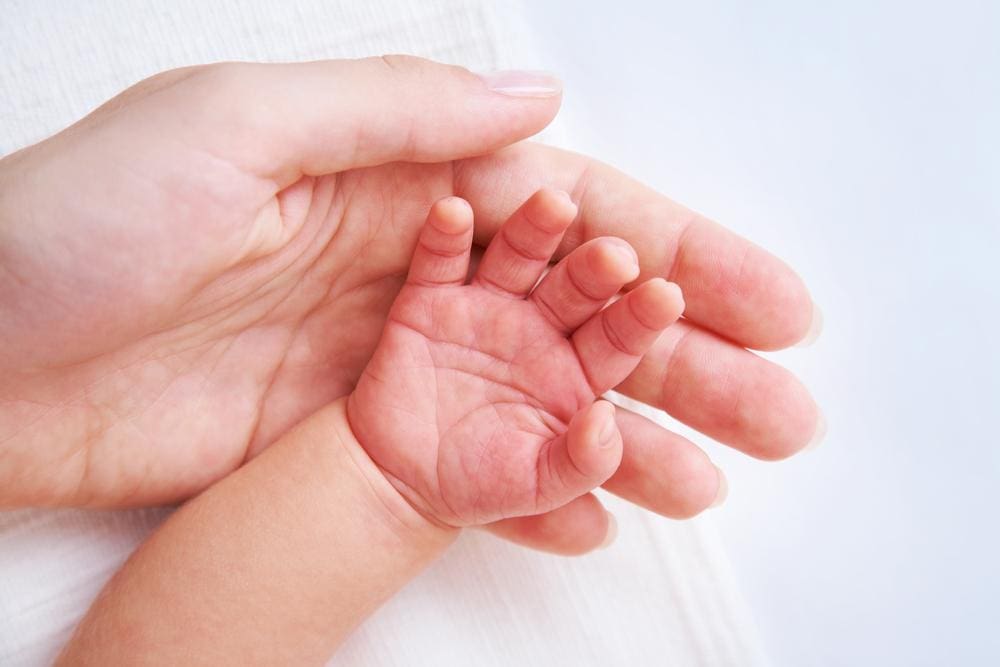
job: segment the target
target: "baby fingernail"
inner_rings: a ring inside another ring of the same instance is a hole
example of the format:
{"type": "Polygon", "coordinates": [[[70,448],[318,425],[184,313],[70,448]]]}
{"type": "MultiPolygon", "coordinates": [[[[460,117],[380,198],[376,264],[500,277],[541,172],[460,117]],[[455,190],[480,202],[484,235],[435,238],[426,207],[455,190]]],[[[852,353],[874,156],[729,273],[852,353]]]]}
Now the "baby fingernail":
{"type": "Polygon", "coordinates": [[[718,477],[718,488],[715,498],[709,508],[714,508],[718,507],[724,503],[728,495],[729,489],[727,478],[721,469],[716,466],[718,477]]]}
{"type": "Polygon", "coordinates": [[[614,515],[609,512],[606,512],[608,519],[608,523],[606,535],[601,543],[598,547],[600,549],[606,548],[614,542],[618,533],[618,525],[614,515]]]}
{"type": "Polygon", "coordinates": [[[506,70],[477,74],[491,91],[514,97],[524,97],[543,98],[558,95],[562,90],[562,83],[559,78],[550,73],[539,71],[506,70]]]}

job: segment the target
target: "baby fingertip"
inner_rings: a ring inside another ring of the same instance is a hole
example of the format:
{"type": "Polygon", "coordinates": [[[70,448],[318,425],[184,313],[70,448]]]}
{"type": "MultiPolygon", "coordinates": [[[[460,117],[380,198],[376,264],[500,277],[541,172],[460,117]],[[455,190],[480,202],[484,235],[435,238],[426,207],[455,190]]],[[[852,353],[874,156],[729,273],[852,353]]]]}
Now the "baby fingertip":
{"type": "Polygon", "coordinates": [[[630,244],[623,240],[611,237],[603,238],[590,250],[591,254],[588,258],[591,270],[623,284],[633,281],[639,276],[640,270],[637,254],[630,244]]]}
{"type": "Polygon", "coordinates": [[[599,427],[598,440],[598,444],[600,448],[605,449],[616,446],[618,438],[618,430],[615,418],[616,411],[612,403],[605,401],[600,401],[608,408],[594,408],[597,409],[603,409],[607,413],[602,417],[603,421],[599,427]]]}
{"type": "Polygon", "coordinates": [[[685,305],[682,293],[678,285],[657,277],[646,281],[635,290],[632,304],[635,315],[643,325],[651,329],[664,329],[678,319],[683,313],[685,305]]]}
{"type": "Polygon", "coordinates": [[[437,229],[446,234],[452,235],[464,232],[472,226],[473,212],[471,205],[463,198],[456,196],[449,196],[435,202],[427,221],[437,229]]]}
{"type": "Polygon", "coordinates": [[[659,297],[661,301],[672,304],[683,309],[684,303],[683,293],[678,283],[670,282],[661,277],[656,277],[649,280],[657,291],[659,297]]]}
{"type": "Polygon", "coordinates": [[[561,190],[554,190],[554,194],[572,203],[573,203],[572,197],[567,191],[561,190]]]}

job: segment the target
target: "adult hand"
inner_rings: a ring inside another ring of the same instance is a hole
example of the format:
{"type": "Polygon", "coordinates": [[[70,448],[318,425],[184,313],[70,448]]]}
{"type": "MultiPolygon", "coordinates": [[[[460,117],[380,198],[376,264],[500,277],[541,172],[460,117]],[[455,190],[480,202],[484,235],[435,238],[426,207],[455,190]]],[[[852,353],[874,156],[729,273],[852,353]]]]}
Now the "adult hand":
{"type": "MultiPolygon", "coordinates": [[[[665,410],[708,435],[760,458],[780,458],[801,449],[816,431],[819,412],[803,387],[789,373],[743,348],[778,349],[805,337],[814,309],[801,280],[778,259],[590,158],[518,141],[545,127],[559,108],[559,85],[543,76],[478,75],[408,56],[284,65],[223,64],[170,71],[140,82],[62,133],[0,161],[0,487],[0,505],[126,506],[181,501],[225,475],[319,407],[350,392],[377,342],[389,306],[401,287],[423,217],[432,202],[451,193],[467,199],[477,212],[475,241],[484,246],[516,206],[542,185],[570,192],[580,211],[556,256],[600,235],[626,238],[639,252],[640,280],[661,275],[684,289],[687,319],[663,336],[619,390],[665,410]]],[[[667,516],[690,516],[712,503],[721,479],[696,446],[625,410],[617,411],[625,447],[621,466],[605,487],[667,516]]],[[[573,510],[499,524],[496,532],[532,545],[564,551],[590,548],[599,505],[594,502],[573,510]]]]}

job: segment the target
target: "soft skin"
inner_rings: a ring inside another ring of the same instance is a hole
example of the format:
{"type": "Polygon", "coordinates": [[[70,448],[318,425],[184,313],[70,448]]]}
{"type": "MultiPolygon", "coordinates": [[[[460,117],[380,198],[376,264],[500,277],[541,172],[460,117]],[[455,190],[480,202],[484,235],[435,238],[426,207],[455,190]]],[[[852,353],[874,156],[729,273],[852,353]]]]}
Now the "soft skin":
{"type": "Polygon", "coordinates": [[[149,664],[320,664],[361,620],[448,547],[457,528],[547,512],[564,517],[593,504],[592,490],[613,475],[622,457],[622,440],[611,404],[596,397],[628,374],[662,331],[676,321],[684,307],[678,288],[655,277],[604,308],[608,298],[638,271],[634,252],[618,239],[601,239],[568,255],[534,287],[576,211],[567,194],[541,190],[510,218],[489,246],[471,281],[467,283],[472,237],[472,210],[464,201],[451,197],[435,204],[420,235],[406,282],[390,309],[383,335],[353,394],[316,413],[256,459],[177,511],[128,561],[88,612],[61,656],[61,664],[149,664]],[[588,258],[594,267],[576,283],[571,267],[588,258]]]}
{"type": "Polygon", "coordinates": [[[473,235],[473,211],[462,199],[450,198],[435,205],[419,238],[408,278],[390,310],[381,340],[347,404],[354,435],[412,505],[442,524],[457,526],[479,525],[517,516],[537,515],[560,508],[608,480],[621,463],[622,443],[610,402],[594,400],[626,377],[664,329],[678,320],[684,306],[678,287],[657,278],[644,282],[602,311],[609,298],[639,273],[633,249],[616,239],[600,239],[569,254],[535,286],[577,211],[567,194],[542,190],[526,202],[499,231],[487,249],[470,284],[466,284],[473,235]],[[601,258],[577,281],[567,269],[594,252],[601,258]]]}
{"type": "MultiPolygon", "coordinates": [[[[580,209],[555,253],[558,258],[600,236],[620,236],[638,252],[639,282],[658,276],[681,285],[687,301],[686,319],[660,337],[619,389],[757,457],[778,459],[804,447],[817,429],[819,411],[803,387],[789,373],[743,348],[780,349],[806,336],[814,310],[803,284],[789,268],[759,248],[600,163],[578,155],[519,141],[545,127],[560,106],[558,83],[545,79],[525,88],[417,58],[389,57],[283,65],[223,64],[169,71],[137,84],[66,131],[0,160],[0,504],[120,507],[181,501],[206,488],[264,450],[303,418],[351,391],[371,357],[431,204],[448,194],[466,198],[477,212],[474,242],[483,247],[531,193],[544,186],[569,192],[580,209]]],[[[693,444],[624,409],[616,412],[623,441],[622,464],[604,487],[667,516],[691,516],[712,503],[720,486],[717,470],[693,444]]],[[[543,548],[585,550],[607,518],[590,511],[591,520],[516,519],[495,529],[506,537],[543,548]]]]}
{"type": "Polygon", "coordinates": [[[414,510],[377,469],[354,438],[346,418],[346,399],[339,399],[302,422],[262,454],[180,508],[132,555],[94,602],[56,663],[60,665],[323,665],[354,627],[447,548],[459,531],[433,522],[414,510]]]}

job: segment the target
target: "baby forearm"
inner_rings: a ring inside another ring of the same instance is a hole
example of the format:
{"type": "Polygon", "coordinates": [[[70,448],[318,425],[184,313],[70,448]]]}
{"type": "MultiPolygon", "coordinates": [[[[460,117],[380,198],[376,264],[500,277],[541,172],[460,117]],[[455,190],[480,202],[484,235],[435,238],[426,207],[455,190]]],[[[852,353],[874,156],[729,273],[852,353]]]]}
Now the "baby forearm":
{"type": "Polygon", "coordinates": [[[181,508],[134,554],[93,605],[61,657],[64,663],[121,664],[141,657],[144,663],[231,663],[304,664],[323,662],[355,626],[445,549],[458,531],[432,523],[413,510],[383,477],[354,438],[347,423],[344,401],[338,401],[307,420],[254,460],[181,508]]]}

